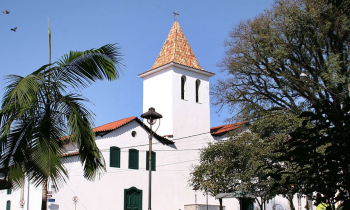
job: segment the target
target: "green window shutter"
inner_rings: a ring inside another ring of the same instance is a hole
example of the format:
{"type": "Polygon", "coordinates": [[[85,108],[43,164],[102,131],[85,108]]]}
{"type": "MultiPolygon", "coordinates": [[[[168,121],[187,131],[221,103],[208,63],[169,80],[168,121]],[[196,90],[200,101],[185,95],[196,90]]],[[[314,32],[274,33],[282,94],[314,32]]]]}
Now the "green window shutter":
{"type": "Polygon", "coordinates": [[[120,148],[113,146],[111,147],[110,148],[110,167],[115,167],[120,168],[120,148]]]}
{"type": "Polygon", "coordinates": [[[139,169],[139,151],[135,149],[129,149],[129,169],[139,169]]]}
{"type": "Polygon", "coordinates": [[[11,189],[7,189],[7,193],[8,195],[11,194],[12,190],[11,189]]]}
{"type": "Polygon", "coordinates": [[[10,210],[11,208],[11,201],[9,199],[6,204],[6,210],[10,210]]]}
{"type": "MultiPolygon", "coordinates": [[[[152,154],[151,160],[152,159],[151,165],[151,169],[152,171],[156,171],[156,153],[152,151],[151,155],[152,154]]],[[[149,151],[146,151],[146,170],[149,170],[149,151]]]]}

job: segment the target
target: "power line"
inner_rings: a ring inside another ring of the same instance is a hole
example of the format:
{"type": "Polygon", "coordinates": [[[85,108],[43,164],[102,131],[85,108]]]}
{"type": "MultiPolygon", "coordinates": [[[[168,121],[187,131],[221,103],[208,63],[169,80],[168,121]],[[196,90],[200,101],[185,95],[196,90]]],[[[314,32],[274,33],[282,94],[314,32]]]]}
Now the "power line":
{"type": "MultiPolygon", "coordinates": [[[[148,146],[148,144],[139,144],[141,145],[137,145],[122,147],[120,147],[120,149],[124,149],[133,148],[144,146],[148,146]]],[[[175,140],[182,140],[188,138],[197,136],[205,134],[206,133],[201,133],[203,134],[198,134],[190,136],[184,137],[177,139],[175,140]]],[[[200,139],[196,139],[190,140],[187,142],[192,141],[196,141],[205,140],[208,138],[202,138],[200,139]]],[[[110,150],[108,149],[110,148],[105,148],[107,149],[101,149],[100,151],[110,150]]],[[[160,142],[154,142],[156,143],[152,143],[155,144],[160,144],[160,142]]],[[[175,149],[173,150],[168,150],[171,151],[178,151],[175,149]]],[[[186,146],[188,146],[187,144],[186,146]]]]}
{"type": "Polygon", "coordinates": [[[198,160],[200,159],[195,159],[191,160],[185,161],[180,162],[167,164],[157,166],[160,167],[165,166],[178,164],[181,163],[189,162],[198,160]]]}
{"type": "MultiPolygon", "coordinates": [[[[182,149],[178,150],[174,149],[175,150],[152,150],[155,152],[175,152],[190,151],[198,151],[202,149],[182,149]]],[[[110,149],[102,149],[104,150],[100,150],[100,151],[105,153],[106,152],[110,152],[110,149]]],[[[148,152],[148,150],[137,150],[140,152],[148,152]]],[[[121,151],[119,152],[129,152],[125,150],[121,151]]],[[[119,148],[122,149],[124,148],[119,148]]]]}
{"type": "MultiPolygon", "coordinates": [[[[69,209],[65,203],[66,202],[62,202],[66,208],[67,209],[69,209]]],[[[66,201],[67,199],[64,193],[60,193],[62,194],[63,194],[63,195],[65,198],[66,201]]],[[[64,201],[64,199],[60,199],[63,201],[64,201]]],[[[57,194],[54,195],[57,196],[57,194]]]]}
{"type": "MultiPolygon", "coordinates": [[[[157,165],[156,168],[162,167],[165,166],[174,165],[187,162],[197,161],[200,159],[193,159],[191,160],[182,161],[178,162],[172,163],[160,165],[157,165]]],[[[134,169],[124,169],[118,170],[118,169],[121,169],[119,168],[114,168],[112,169],[117,169],[117,170],[118,171],[107,171],[106,174],[126,172],[133,172],[136,170],[134,169]]],[[[139,171],[147,169],[145,168],[139,168],[139,171]]],[[[175,171],[173,170],[161,170],[164,171],[175,171]]],[[[187,170],[177,170],[180,171],[189,171],[187,170]]],[[[72,175],[75,176],[83,176],[81,175],[72,175]]],[[[73,169],[76,170],[80,170],[78,169],[73,169]]]]}
{"type": "MultiPolygon", "coordinates": [[[[189,138],[198,136],[210,133],[211,132],[203,132],[205,133],[201,133],[192,135],[179,138],[175,139],[170,139],[173,141],[183,140],[189,138]]],[[[140,144],[138,145],[129,146],[125,147],[121,147],[120,149],[134,148],[137,147],[146,146],[149,144],[140,144]]],[[[195,141],[204,140],[208,138],[201,138],[203,139],[199,139],[189,140],[191,141],[195,141]]],[[[161,142],[155,142],[152,144],[161,144],[161,142]]],[[[100,151],[106,150],[110,150],[108,149],[103,149],[101,150],[100,151]]]]}
{"type": "Polygon", "coordinates": [[[172,141],[175,141],[188,138],[191,137],[193,137],[206,134],[210,133],[211,132],[206,132],[204,133],[196,134],[188,136],[175,139],[172,139],[172,141]]]}
{"type": "MultiPolygon", "coordinates": [[[[86,210],[87,210],[82,201],[80,199],[80,202],[84,208],[86,210]]],[[[70,190],[72,191],[75,196],[76,196],[76,195],[73,190],[68,186],[70,185],[67,185],[70,190]]]]}

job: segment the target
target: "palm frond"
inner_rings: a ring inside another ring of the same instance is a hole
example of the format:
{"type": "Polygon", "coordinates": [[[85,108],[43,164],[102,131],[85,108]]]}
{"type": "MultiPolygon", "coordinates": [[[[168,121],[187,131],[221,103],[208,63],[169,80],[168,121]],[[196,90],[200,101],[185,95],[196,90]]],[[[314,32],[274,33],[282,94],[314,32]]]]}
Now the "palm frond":
{"type": "Polygon", "coordinates": [[[31,182],[38,186],[46,182],[48,178],[58,187],[68,179],[68,172],[63,163],[66,141],[61,141],[62,137],[69,136],[69,141],[78,145],[80,159],[84,169],[84,177],[91,181],[106,170],[103,156],[96,144],[94,134],[92,130],[93,114],[83,104],[89,101],[80,95],[69,92],[87,86],[97,80],[114,80],[118,78],[121,72],[121,57],[118,46],[109,44],[97,49],[93,49],[82,52],[70,52],[57,62],[44,65],[37,70],[25,77],[11,75],[7,77],[8,83],[1,103],[0,118],[0,173],[5,175],[6,181],[22,187],[25,175],[29,177],[31,182]]]}
{"type": "Polygon", "coordinates": [[[84,99],[78,96],[80,95],[70,94],[62,98],[63,103],[61,108],[65,113],[67,117],[67,132],[69,137],[69,141],[77,144],[79,151],[80,160],[83,165],[84,169],[84,177],[89,180],[93,180],[101,173],[106,171],[105,166],[105,162],[102,154],[98,148],[95,142],[95,136],[92,130],[90,123],[92,120],[92,116],[90,112],[79,102],[84,99]]]}
{"type": "Polygon", "coordinates": [[[53,68],[53,71],[58,71],[59,75],[58,78],[63,81],[75,88],[86,87],[93,82],[97,80],[104,80],[102,79],[113,80],[119,78],[122,69],[120,49],[114,44],[108,44],[98,49],[93,49],[82,52],[76,51],[77,52],[72,51],[68,54],[64,55],[56,64],[58,65],[57,68],[53,68]]]}

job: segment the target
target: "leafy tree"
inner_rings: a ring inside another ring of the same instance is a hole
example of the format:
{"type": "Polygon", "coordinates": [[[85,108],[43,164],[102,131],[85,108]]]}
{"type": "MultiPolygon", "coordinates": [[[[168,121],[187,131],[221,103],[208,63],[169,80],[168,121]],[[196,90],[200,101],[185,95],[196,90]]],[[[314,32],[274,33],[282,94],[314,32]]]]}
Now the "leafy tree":
{"type": "Polygon", "coordinates": [[[268,113],[260,119],[255,121],[250,127],[250,131],[243,133],[231,133],[231,139],[226,141],[221,141],[211,144],[206,148],[202,150],[200,158],[200,165],[196,166],[191,174],[190,185],[204,192],[208,192],[213,196],[222,193],[231,193],[235,191],[251,192],[256,196],[255,200],[262,210],[265,202],[276,195],[280,194],[284,195],[289,201],[291,210],[295,209],[292,200],[295,193],[299,191],[299,177],[303,175],[294,173],[296,166],[287,161],[276,163],[275,159],[279,158],[282,153],[276,150],[282,151],[287,147],[282,143],[288,139],[288,132],[295,129],[302,121],[297,116],[283,111],[278,112],[268,113]],[[278,173],[281,171],[288,172],[282,176],[278,173]]]}
{"type": "MultiPolygon", "coordinates": [[[[238,174],[244,171],[240,165],[240,161],[244,162],[245,160],[230,159],[236,157],[239,153],[238,148],[228,146],[233,142],[229,141],[227,142],[219,142],[215,144],[209,144],[207,148],[203,149],[200,156],[200,165],[194,166],[189,183],[194,189],[198,189],[203,192],[208,193],[212,196],[215,196],[220,193],[227,193],[235,191],[239,185],[239,179],[238,174]]],[[[220,210],[223,210],[222,204],[222,200],[220,198],[220,210]]]]}
{"type": "MultiPolygon", "coordinates": [[[[271,9],[264,12],[251,20],[243,21],[230,32],[230,36],[226,43],[227,48],[226,55],[222,63],[223,71],[227,71],[228,77],[217,84],[213,92],[215,105],[227,106],[236,114],[236,118],[250,121],[258,119],[268,111],[279,110],[286,110],[297,115],[303,113],[300,117],[306,117],[305,123],[293,134],[288,142],[284,157],[277,161],[288,161],[293,159],[293,164],[298,164],[301,173],[308,172],[308,176],[303,177],[303,192],[307,194],[316,191],[325,195],[332,201],[337,188],[344,192],[349,192],[349,161],[348,154],[349,148],[349,124],[348,115],[350,72],[349,68],[350,54],[349,48],[350,32],[349,1],[307,0],[277,0],[271,9]],[[310,166],[314,170],[306,170],[305,166],[310,166]]],[[[349,199],[344,197],[338,199],[349,199]]]]}
{"type": "MultiPolygon", "coordinates": [[[[95,142],[95,136],[92,130],[93,114],[83,104],[89,101],[78,93],[81,89],[86,87],[96,80],[114,80],[119,77],[121,56],[118,47],[113,44],[108,44],[98,49],[93,49],[82,52],[73,51],[63,56],[57,61],[43,66],[25,77],[14,75],[7,76],[8,82],[1,106],[0,115],[0,139],[1,143],[0,162],[0,171],[10,185],[21,186],[26,176],[37,186],[42,185],[43,189],[42,209],[47,210],[47,183],[50,179],[57,187],[65,182],[68,172],[64,165],[65,144],[70,143],[76,144],[79,150],[79,156],[84,172],[84,177],[89,180],[93,180],[100,174],[105,171],[105,164],[104,159],[95,142]]],[[[51,33],[49,29],[49,42],[51,33]]]]}
{"type": "MultiPolygon", "coordinates": [[[[290,137],[289,133],[295,130],[298,126],[300,126],[303,119],[298,118],[298,116],[292,113],[284,111],[276,111],[274,112],[266,112],[264,116],[254,122],[250,128],[252,132],[258,135],[259,140],[252,144],[256,151],[257,156],[260,161],[259,169],[263,172],[262,176],[266,178],[270,181],[269,183],[268,194],[272,197],[275,195],[282,195],[289,201],[290,209],[294,210],[293,198],[296,193],[300,193],[305,184],[302,182],[302,178],[307,175],[305,172],[301,173],[300,166],[289,159],[280,160],[286,150],[288,150],[288,144],[285,143],[289,141],[290,137]]],[[[308,170],[309,165],[304,165],[303,169],[308,170]]]]}
{"type": "MultiPolygon", "coordinates": [[[[302,177],[302,181],[307,183],[307,187],[303,193],[320,192],[334,205],[337,200],[349,200],[350,178],[350,156],[349,152],[350,144],[350,115],[346,113],[342,116],[337,113],[331,107],[322,105],[314,105],[312,111],[305,111],[300,115],[306,118],[303,123],[304,125],[291,133],[291,138],[288,142],[288,148],[285,152],[284,156],[282,156],[277,160],[284,160],[293,157],[291,162],[300,166],[308,165],[309,167],[305,168],[301,168],[296,172],[306,174],[306,176],[302,177]],[[312,127],[304,126],[311,123],[312,127]],[[331,122],[326,118],[333,118],[331,122]],[[334,121],[338,123],[333,124],[334,121]]],[[[350,113],[350,100],[346,100],[348,104],[344,105],[344,109],[350,113]]]]}

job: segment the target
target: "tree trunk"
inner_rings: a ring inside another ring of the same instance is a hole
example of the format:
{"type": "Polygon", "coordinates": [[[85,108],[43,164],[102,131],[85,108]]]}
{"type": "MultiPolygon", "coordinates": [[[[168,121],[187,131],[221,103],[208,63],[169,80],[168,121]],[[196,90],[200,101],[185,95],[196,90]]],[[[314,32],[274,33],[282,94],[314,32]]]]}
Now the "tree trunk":
{"type": "Polygon", "coordinates": [[[255,199],[260,209],[261,210],[263,210],[263,203],[259,201],[260,200],[256,197],[255,199]]]}
{"type": "Polygon", "coordinates": [[[223,210],[222,202],[222,198],[219,198],[220,208],[220,210],[223,210]]]}
{"type": "Polygon", "coordinates": [[[48,178],[46,178],[43,180],[42,191],[42,203],[41,210],[47,210],[47,188],[48,178]]]}
{"type": "Polygon", "coordinates": [[[290,210],[295,210],[295,208],[293,202],[293,194],[287,194],[286,197],[289,202],[289,206],[290,210]]]}

